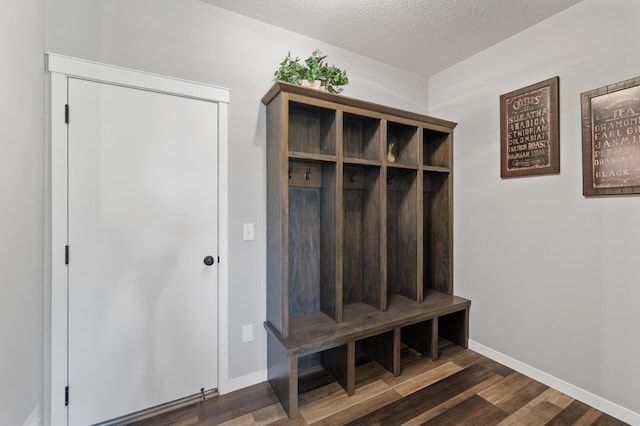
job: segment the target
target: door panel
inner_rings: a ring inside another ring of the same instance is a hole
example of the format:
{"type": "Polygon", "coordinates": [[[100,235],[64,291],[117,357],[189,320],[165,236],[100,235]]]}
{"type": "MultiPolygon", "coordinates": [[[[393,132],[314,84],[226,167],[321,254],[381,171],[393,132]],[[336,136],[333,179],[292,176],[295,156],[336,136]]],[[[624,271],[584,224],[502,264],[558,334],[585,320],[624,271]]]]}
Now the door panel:
{"type": "Polygon", "coordinates": [[[69,79],[68,200],[68,238],[69,248],[68,285],[68,341],[69,425],[85,425],[107,420],[217,387],[217,263],[209,267],[202,261],[208,254],[217,259],[217,104],[204,101],[76,79],[69,79]]]}

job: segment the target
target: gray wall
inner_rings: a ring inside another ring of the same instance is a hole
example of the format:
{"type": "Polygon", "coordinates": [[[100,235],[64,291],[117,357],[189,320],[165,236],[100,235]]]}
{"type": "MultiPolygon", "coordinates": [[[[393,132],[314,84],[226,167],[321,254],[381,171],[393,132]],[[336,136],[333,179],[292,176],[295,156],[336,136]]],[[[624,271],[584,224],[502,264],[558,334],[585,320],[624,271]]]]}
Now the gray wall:
{"type": "Polygon", "coordinates": [[[222,86],[230,89],[231,96],[229,125],[230,223],[230,254],[225,260],[230,264],[229,292],[230,380],[265,371],[266,342],[262,323],[266,317],[265,275],[266,267],[265,110],[260,101],[272,83],[274,70],[290,49],[294,55],[307,57],[315,48],[321,48],[329,57],[329,61],[348,70],[352,82],[343,94],[420,112],[426,112],[426,79],[325,44],[222,10],[197,0],[46,0],[47,10],[46,50],[51,52],[222,86]],[[245,324],[254,324],[254,342],[241,344],[241,327],[245,324]],[[242,223],[255,222],[255,241],[242,241],[242,223]]]}
{"type": "Polygon", "coordinates": [[[637,361],[640,350],[640,310],[637,305],[640,298],[640,198],[636,196],[587,199],[582,196],[580,93],[640,75],[640,58],[638,54],[640,3],[636,0],[585,0],[563,12],[429,79],[429,112],[459,122],[455,135],[455,276],[457,293],[472,299],[470,338],[474,341],[640,414],[640,365],[637,361]],[[561,171],[560,175],[502,180],[500,176],[499,95],[556,75],[560,76],[560,119],[561,171]]]}
{"type": "Polygon", "coordinates": [[[2,128],[0,135],[0,396],[0,425],[21,425],[41,402],[43,385],[43,290],[44,156],[44,5],[43,0],[10,0],[3,3],[0,15],[0,54],[3,58],[0,70],[0,113],[2,128]]]}

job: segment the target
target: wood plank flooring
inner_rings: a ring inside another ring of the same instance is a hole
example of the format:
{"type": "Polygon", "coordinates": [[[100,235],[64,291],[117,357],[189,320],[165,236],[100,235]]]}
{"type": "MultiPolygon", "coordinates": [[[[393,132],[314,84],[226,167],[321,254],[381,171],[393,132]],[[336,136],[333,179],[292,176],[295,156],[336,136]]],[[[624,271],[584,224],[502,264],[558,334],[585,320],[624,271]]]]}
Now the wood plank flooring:
{"type": "Polygon", "coordinates": [[[356,368],[356,394],[348,398],[342,388],[322,370],[301,377],[299,402],[300,416],[289,420],[267,383],[263,383],[225,395],[215,397],[154,417],[132,423],[136,426],[247,425],[496,425],[625,425],[625,423],[474,352],[442,340],[441,355],[439,361],[433,362],[409,348],[402,349],[402,374],[396,377],[374,362],[365,362],[356,368]]]}

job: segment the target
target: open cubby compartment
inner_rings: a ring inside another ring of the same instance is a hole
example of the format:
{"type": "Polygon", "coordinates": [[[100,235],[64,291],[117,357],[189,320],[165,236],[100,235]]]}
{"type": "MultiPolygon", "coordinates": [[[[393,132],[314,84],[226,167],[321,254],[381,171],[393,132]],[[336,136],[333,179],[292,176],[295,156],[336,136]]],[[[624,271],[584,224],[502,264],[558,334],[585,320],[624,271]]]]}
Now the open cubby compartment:
{"type": "Polygon", "coordinates": [[[356,354],[356,359],[360,362],[375,361],[395,376],[400,375],[401,366],[400,363],[400,329],[396,328],[391,330],[372,336],[357,341],[355,346],[356,354]]]}
{"type": "MultiPolygon", "coordinates": [[[[323,373],[327,373],[350,395],[354,394],[355,360],[355,356],[354,341],[349,343],[326,349],[320,352],[315,353],[298,358],[298,373],[306,376],[308,381],[313,376],[317,377],[316,381],[322,381],[324,384],[331,380],[323,373]]],[[[305,388],[301,386],[298,393],[304,392],[305,388]]]]}
{"type": "Polygon", "coordinates": [[[417,171],[408,169],[387,168],[387,185],[387,295],[399,294],[415,301],[418,301],[418,281],[419,271],[418,244],[418,223],[419,201],[417,171]]]}
{"type": "Polygon", "coordinates": [[[434,318],[403,327],[401,328],[401,342],[425,356],[430,358],[434,361],[438,359],[438,318],[434,318]]]}
{"type": "Polygon", "coordinates": [[[436,291],[450,295],[453,295],[452,270],[452,251],[451,180],[449,173],[424,171],[423,176],[423,289],[424,298],[428,297],[429,291],[436,291]]]}
{"type": "Polygon", "coordinates": [[[387,131],[386,150],[391,152],[395,157],[395,163],[415,166],[419,165],[418,128],[415,126],[387,121],[387,131]]]}
{"type": "Polygon", "coordinates": [[[335,121],[336,111],[316,106],[290,101],[289,106],[288,148],[290,152],[298,152],[312,154],[320,154],[334,156],[336,155],[336,130],[335,121]]]}
{"type": "Polygon", "coordinates": [[[315,372],[320,369],[321,365],[321,354],[319,352],[308,355],[299,357],[297,360],[298,364],[298,373],[302,375],[303,374],[310,374],[315,372]]]}
{"type": "Polygon", "coordinates": [[[343,115],[343,154],[346,159],[361,159],[375,161],[381,161],[381,144],[380,119],[363,116],[345,112],[343,115]]]}
{"type": "Polygon", "coordinates": [[[338,319],[337,288],[335,268],[336,262],[336,167],[335,163],[289,160],[288,215],[288,295],[289,317],[322,311],[334,320],[338,319]]]}
{"type": "Polygon", "coordinates": [[[423,166],[429,166],[451,169],[452,160],[451,143],[451,133],[443,132],[425,128],[423,131],[423,166]]]}
{"type": "Polygon", "coordinates": [[[363,302],[381,310],[382,306],[382,251],[383,227],[381,222],[382,182],[380,174],[381,168],[377,166],[345,165],[343,173],[343,299],[344,305],[363,302]]]}
{"type": "Polygon", "coordinates": [[[469,308],[438,317],[438,332],[439,336],[465,348],[468,348],[468,331],[469,311],[468,309],[469,308]]]}

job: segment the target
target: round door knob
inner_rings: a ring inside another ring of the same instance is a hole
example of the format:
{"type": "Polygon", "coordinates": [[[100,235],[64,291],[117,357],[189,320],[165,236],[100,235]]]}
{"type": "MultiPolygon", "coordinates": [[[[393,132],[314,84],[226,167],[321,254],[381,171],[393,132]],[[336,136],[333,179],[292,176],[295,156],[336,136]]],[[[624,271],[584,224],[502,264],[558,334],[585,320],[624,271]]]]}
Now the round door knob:
{"type": "Polygon", "coordinates": [[[204,259],[204,264],[208,266],[209,266],[213,265],[215,261],[213,257],[211,256],[206,256],[204,259]]]}

